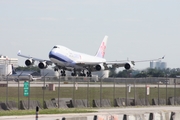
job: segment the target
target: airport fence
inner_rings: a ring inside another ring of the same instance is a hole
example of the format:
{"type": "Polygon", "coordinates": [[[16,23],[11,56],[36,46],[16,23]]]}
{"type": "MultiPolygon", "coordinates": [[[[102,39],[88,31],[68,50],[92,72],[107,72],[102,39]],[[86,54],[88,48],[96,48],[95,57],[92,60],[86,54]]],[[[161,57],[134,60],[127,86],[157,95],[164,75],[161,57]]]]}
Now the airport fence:
{"type": "Polygon", "coordinates": [[[34,109],[32,108],[38,106],[41,108],[69,108],[80,107],[78,108],[87,107],[119,107],[136,106],[159,105],[180,105],[180,84],[174,78],[172,83],[169,78],[119,78],[99,79],[95,81],[91,78],[84,78],[74,77],[66,78],[62,77],[54,79],[48,79],[45,77],[40,80],[34,81],[0,81],[0,103],[3,103],[0,108],[0,109],[7,109],[7,110],[12,108],[16,109],[34,109]]]}

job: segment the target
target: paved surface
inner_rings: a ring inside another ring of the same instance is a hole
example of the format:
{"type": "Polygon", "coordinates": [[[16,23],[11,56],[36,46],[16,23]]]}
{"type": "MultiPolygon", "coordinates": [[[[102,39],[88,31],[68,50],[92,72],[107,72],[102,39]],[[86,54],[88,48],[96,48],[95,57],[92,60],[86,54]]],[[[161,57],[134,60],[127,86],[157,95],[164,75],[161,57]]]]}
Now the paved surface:
{"type": "MultiPolygon", "coordinates": [[[[34,82],[30,82],[30,86],[33,87],[41,87],[45,84],[43,82],[33,81],[34,82]]],[[[13,81],[9,81],[8,84],[9,87],[18,87],[18,82],[13,81]]],[[[64,84],[64,82],[61,82],[60,85],[60,87],[74,87],[74,84],[70,83],[68,84],[64,84]]],[[[76,85],[79,87],[86,87],[88,86],[87,83],[78,83],[78,81],[76,85]]],[[[92,83],[88,85],[90,86],[88,87],[100,87],[100,83],[92,83]]],[[[59,82],[46,82],[45,85],[52,84],[53,84],[57,87],[59,86],[59,82]]],[[[109,84],[104,84],[103,82],[102,87],[114,87],[114,84],[113,83],[109,84]]],[[[158,88],[158,85],[156,84],[147,84],[149,87],[154,88],[158,88]]],[[[115,87],[125,87],[125,84],[116,84],[115,87]]],[[[135,87],[145,87],[145,84],[136,84],[135,87]]],[[[20,87],[23,87],[24,86],[24,82],[22,80],[19,84],[20,87]]],[[[167,86],[163,84],[160,84],[159,87],[164,88],[167,86]]],[[[174,88],[175,86],[173,85],[167,85],[168,88],[174,88]]],[[[0,81],[0,84],[5,84],[8,82],[4,81],[0,81]]],[[[180,88],[180,85],[176,85],[176,89],[177,88],[180,88]]],[[[133,84],[129,84],[132,86],[133,88],[133,84]]]]}
{"type": "MultiPolygon", "coordinates": [[[[96,115],[102,115],[106,114],[110,115],[115,114],[139,114],[144,113],[163,112],[169,112],[167,111],[174,112],[180,112],[180,106],[153,106],[149,107],[140,107],[142,108],[134,107],[118,108],[114,108],[98,109],[93,109],[99,112],[90,113],[86,113],[70,114],[57,114],[43,115],[39,115],[37,120],[60,120],[64,117],[68,118],[73,117],[85,117],[89,116],[88,119],[89,120],[93,120],[93,116],[96,115]]],[[[24,116],[4,116],[0,117],[0,120],[36,120],[36,116],[34,115],[26,115],[24,116]]]]}

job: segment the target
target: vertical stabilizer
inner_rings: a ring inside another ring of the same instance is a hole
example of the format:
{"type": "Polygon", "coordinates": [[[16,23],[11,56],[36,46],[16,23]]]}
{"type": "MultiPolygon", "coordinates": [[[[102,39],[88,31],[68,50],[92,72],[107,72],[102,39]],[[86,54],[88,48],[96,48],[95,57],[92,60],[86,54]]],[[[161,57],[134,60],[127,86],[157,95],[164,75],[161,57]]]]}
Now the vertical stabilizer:
{"type": "Polygon", "coordinates": [[[16,74],[13,64],[11,65],[12,67],[12,74],[16,74]]]}
{"type": "Polygon", "coordinates": [[[99,57],[104,58],[106,48],[108,37],[109,36],[105,36],[97,52],[95,56],[99,57]]]}

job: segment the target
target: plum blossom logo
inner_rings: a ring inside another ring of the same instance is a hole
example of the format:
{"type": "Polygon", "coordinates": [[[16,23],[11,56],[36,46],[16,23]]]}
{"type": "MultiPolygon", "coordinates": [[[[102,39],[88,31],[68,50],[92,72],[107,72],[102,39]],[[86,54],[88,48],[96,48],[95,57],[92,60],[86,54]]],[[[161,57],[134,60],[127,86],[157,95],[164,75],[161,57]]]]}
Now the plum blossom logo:
{"type": "Polygon", "coordinates": [[[105,54],[105,52],[106,46],[104,42],[101,44],[100,50],[101,48],[101,54],[103,58],[105,54]]]}

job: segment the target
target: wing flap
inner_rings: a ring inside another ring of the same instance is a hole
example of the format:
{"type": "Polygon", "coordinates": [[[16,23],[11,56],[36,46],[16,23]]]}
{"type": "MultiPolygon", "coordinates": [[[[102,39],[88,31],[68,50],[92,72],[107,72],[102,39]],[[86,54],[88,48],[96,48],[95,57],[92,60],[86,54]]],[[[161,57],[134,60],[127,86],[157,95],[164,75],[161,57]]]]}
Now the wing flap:
{"type": "MultiPolygon", "coordinates": [[[[114,68],[124,67],[126,63],[129,63],[130,61],[122,61],[124,62],[120,61],[119,62],[117,61],[113,61],[115,62],[111,61],[111,62],[106,62],[107,67],[108,65],[112,65],[113,69],[114,68]]],[[[134,66],[133,61],[132,60],[131,62],[134,66]]]]}
{"type": "Polygon", "coordinates": [[[80,63],[76,63],[76,65],[85,66],[91,65],[89,66],[93,65],[91,66],[101,64],[104,62],[78,62],[80,63]]]}

